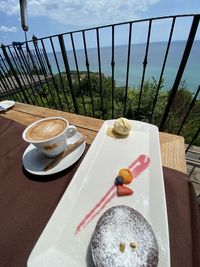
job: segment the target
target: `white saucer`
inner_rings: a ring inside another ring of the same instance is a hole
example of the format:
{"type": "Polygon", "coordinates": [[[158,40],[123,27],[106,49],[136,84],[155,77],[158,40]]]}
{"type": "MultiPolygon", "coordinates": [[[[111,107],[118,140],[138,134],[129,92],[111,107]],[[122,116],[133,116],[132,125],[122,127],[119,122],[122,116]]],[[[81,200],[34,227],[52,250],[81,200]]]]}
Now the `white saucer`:
{"type": "MultiPolygon", "coordinates": [[[[44,167],[47,166],[48,163],[52,161],[52,159],[47,158],[44,154],[39,151],[34,145],[30,144],[25,151],[22,157],[22,160],[24,168],[29,172],[36,175],[49,175],[57,173],[71,166],[72,165],[80,158],[84,151],[86,146],[86,142],[84,141],[80,146],[60,161],[56,166],[51,169],[47,171],[43,171],[44,167]]],[[[82,136],[78,131],[75,135],[68,139],[68,145],[72,144],[81,138],[82,136]]]]}
{"type": "Polygon", "coordinates": [[[5,111],[15,105],[15,102],[11,100],[4,100],[6,101],[1,101],[0,103],[0,107],[4,109],[1,109],[5,111]]]}

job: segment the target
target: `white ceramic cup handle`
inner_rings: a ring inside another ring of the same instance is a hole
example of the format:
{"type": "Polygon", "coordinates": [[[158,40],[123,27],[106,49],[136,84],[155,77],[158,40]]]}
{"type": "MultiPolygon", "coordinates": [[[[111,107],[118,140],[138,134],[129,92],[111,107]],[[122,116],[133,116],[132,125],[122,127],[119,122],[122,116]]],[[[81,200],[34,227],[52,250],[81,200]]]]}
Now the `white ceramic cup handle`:
{"type": "Polygon", "coordinates": [[[77,130],[77,128],[75,126],[71,125],[70,124],[66,132],[67,136],[67,138],[70,138],[76,134],[77,130]]]}

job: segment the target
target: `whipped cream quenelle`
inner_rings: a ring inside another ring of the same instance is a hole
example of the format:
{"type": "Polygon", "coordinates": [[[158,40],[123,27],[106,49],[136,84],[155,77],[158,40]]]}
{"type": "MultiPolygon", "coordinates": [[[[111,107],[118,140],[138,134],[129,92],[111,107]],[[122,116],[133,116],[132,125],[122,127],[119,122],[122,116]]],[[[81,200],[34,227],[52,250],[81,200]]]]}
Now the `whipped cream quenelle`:
{"type": "Polygon", "coordinates": [[[128,119],[124,118],[120,117],[122,118],[119,118],[115,121],[113,130],[118,134],[123,135],[128,135],[132,128],[132,126],[128,119]]]}

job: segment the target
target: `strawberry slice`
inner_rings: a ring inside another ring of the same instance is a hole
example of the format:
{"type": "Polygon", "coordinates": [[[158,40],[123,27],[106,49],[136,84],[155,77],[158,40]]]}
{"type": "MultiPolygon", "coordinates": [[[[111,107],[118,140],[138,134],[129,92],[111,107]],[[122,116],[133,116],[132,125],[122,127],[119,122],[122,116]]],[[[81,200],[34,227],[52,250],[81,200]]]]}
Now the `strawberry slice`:
{"type": "Polygon", "coordinates": [[[123,196],[132,195],[133,194],[133,190],[127,187],[120,185],[118,185],[117,188],[117,196],[123,196]]]}

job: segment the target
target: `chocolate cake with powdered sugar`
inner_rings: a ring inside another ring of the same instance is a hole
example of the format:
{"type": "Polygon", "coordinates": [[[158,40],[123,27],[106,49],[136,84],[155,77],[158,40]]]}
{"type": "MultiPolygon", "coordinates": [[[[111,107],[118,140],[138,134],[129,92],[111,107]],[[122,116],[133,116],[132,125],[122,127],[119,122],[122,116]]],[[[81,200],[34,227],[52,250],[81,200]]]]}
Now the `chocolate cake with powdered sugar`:
{"type": "Polygon", "coordinates": [[[136,210],[127,206],[122,205],[116,206],[109,209],[102,215],[98,221],[91,240],[91,251],[94,264],[100,267],[134,267],[146,266],[150,267],[157,266],[158,262],[158,245],[154,234],[152,228],[145,218],[136,210]]]}

